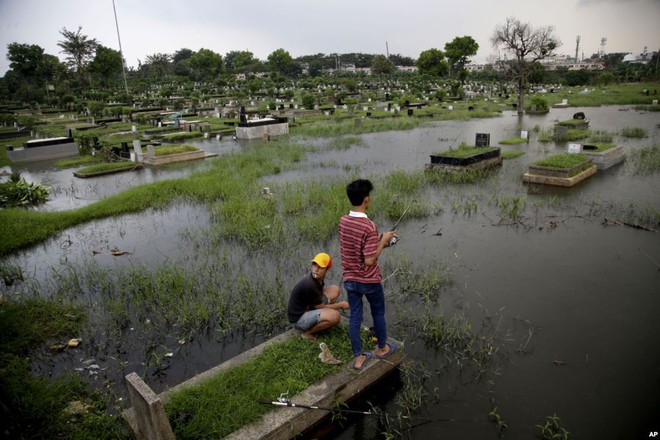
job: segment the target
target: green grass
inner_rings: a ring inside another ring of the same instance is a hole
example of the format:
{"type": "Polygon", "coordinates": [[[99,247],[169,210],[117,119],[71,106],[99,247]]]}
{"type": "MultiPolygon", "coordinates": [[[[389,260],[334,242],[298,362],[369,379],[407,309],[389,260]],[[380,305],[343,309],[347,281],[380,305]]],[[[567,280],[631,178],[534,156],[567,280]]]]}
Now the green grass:
{"type": "Polygon", "coordinates": [[[78,174],[85,175],[89,175],[102,172],[114,171],[125,170],[130,170],[135,168],[136,164],[132,162],[123,161],[121,162],[99,163],[88,167],[85,167],[75,172],[78,174]]]}
{"type": "Polygon", "coordinates": [[[437,154],[438,156],[442,156],[460,158],[465,158],[488,152],[495,151],[497,147],[477,147],[465,146],[461,146],[457,149],[453,150],[448,150],[437,154]]]}
{"type": "Polygon", "coordinates": [[[588,158],[581,154],[574,154],[564,153],[562,154],[554,155],[534,162],[534,165],[552,168],[571,168],[571,167],[590,162],[588,158]]]}
{"type": "Polygon", "coordinates": [[[567,136],[561,136],[553,135],[552,140],[561,142],[564,141],[571,141],[580,140],[588,138],[590,134],[588,130],[578,129],[567,129],[567,136]]]}
{"type": "MultiPolygon", "coordinates": [[[[286,341],[268,346],[263,353],[240,365],[232,368],[194,387],[174,393],[165,405],[167,414],[177,439],[221,438],[246,425],[256,421],[267,412],[271,411],[276,407],[259,403],[261,400],[270,401],[276,400],[282,393],[288,392],[288,398],[295,402],[296,395],[325,377],[347,367],[353,359],[346,326],[339,326],[318,335],[318,341],[326,343],[336,357],[345,363],[341,365],[334,366],[321,363],[317,357],[319,352],[318,343],[314,343],[294,337],[286,341]]],[[[363,336],[364,347],[370,347],[369,335],[365,332],[363,336]]]]}
{"type": "Polygon", "coordinates": [[[505,151],[501,152],[501,155],[503,159],[513,159],[521,156],[525,154],[525,152],[520,150],[514,150],[510,151],[505,151]]]}
{"type": "Polygon", "coordinates": [[[199,151],[199,148],[194,146],[188,145],[180,145],[176,146],[163,146],[155,147],[154,150],[156,157],[163,156],[177,154],[196,151],[199,151]]]}
{"type": "Polygon", "coordinates": [[[614,137],[612,134],[606,131],[598,130],[596,130],[590,133],[589,139],[591,142],[598,143],[610,143],[613,141],[614,137]]]}
{"type": "Polygon", "coordinates": [[[65,159],[57,161],[55,165],[59,168],[68,168],[75,167],[92,163],[98,163],[103,161],[102,156],[93,156],[83,156],[73,159],[65,159]]]}
{"type": "Polygon", "coordinates": [[[508,145],[515,145],[519,144],[528,143],[529,141],[528,139],[520,137],[515,137],[513,138],[505,139],[498,142],[499,144],[508,145]]]}

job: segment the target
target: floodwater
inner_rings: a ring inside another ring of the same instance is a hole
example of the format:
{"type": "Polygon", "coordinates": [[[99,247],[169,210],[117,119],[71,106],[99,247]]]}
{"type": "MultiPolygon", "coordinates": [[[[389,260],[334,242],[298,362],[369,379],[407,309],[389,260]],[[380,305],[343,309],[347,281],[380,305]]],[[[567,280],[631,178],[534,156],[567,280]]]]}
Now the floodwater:
{"type": "MultiPolygon", "coordinates": [[[[527,145],[501,146],[503,150],[525,150],[526,155],[507,161],[488,184],[454,185],[427,191],[428,203],[443,205],[442,213],[420,220],[403,220],[398,230],[402,240],[381,257],[385,277],[396,259],[408,255],[416,265],[432,271],[429,262],[442,261],[451,266],[451,283],[441,295],[445,315],[462,314],[496,341],[486,372],[479,377],[448,365],[441,351],[410,330],[393,305],[388,310],[389,334],[406,341],[406,360],[426,369],[423,404],[415,416],[428,419],[401,433],[409,438],[497,439],[499,430],[487,418],[493,407],[508,426],[504,438],[533,439],[548,416],[557,415],[572,439],[636,439],[660,428],[660,234],[624,225],[602,224],[606,217],[622,220],[630,211],[660,210],[660,174],[636,176],[626,161],[571,188],[529,186],[520,182],[527,164],[547,154],[564,151],[566,144],[538,143],[534,127],[550,130],[554,121],[569,119],[575,111],[584,111],[591,122],[590,129],[617,133],[624,127],[644,127],[649,137],[641,139],[614,138],[629,151],[660,142],[660,114],[643,113],[624,107],[552,109],[548,115],[519,117],[507,111],[500,118],[468,121],[431,122],[411,131],[361,135],[363,143],[342,151],[320,149],[306,157],[306,169],[267,178],[265,185],[291,180],[322,179],[324,175],[344,176],[343,166],[358,166],[365,175],[383,174],[395,170],[418,170],[429,162],[429,155],[465,142],[473,144],[476,133],[490,133],[491,145],[527,129],[532,137],[527,145]],[[503,221],[494,200],[505,196],[525,199],[524,217],[514,224],[503,221]],[[477,205],[476,211],[462,212],[460,201],[477,205]]],[[[98,221],[68,230],[49,242],[8,258],[19,264],[34,280],[43,280],[66,265],[82,265],[91,258],[109,271],[124,265],[141,264],[148,268],[170,261],[191,258],[187,232],[207,228],[210,216],[204,207],[181,205],[170,208],[98,221]],[[108,254],[114,247],[131,253],[122,258],[108,254]]],[[[54,186],[55,198],[42,209],[70,209],[148,181],[184,176],[204,166],[203,162],[78,181],[67,171],[55,171],[46,165],[21,169],[25,178],[54,186]]],[[[158,392],[262,342],[263,336],[256,333],[233,337],[231,341],[202,336],[183,346],[164,376],[149,377],[149,384],[158,392]]],[[[146,372],[141,356],[144,342],[139,336],[124,344],[122,354],[110,356],[88,351],[85,357],[96,356],[105,378],[116,382],[115,393],[126,398],[121,378],[132,371],[146,372]]],[[[332,434],[336,439],[374,439],[385,428],[367,416],[332,434]]],[[[84,357],[62,353],[57,359],[40,362],[36,367],[45,371],[77,368],[87,374],[84,357]]],[[[401,383],[388,380],[374,397],[387,410],[395,410],[401,383]]],[[[221,153],[242,147],[230,140],[199,142],[201,148],[221,153]]],[[[330,282],[338,282],[339,272],[332,274],[330,282]]],[[[173,336],[163,344],[177,346],[173,336]]],[[[328,251],[338,254],[336,242],[328,251]]],[[[384,283],[388,299],[394,295],[384,283]]]]}

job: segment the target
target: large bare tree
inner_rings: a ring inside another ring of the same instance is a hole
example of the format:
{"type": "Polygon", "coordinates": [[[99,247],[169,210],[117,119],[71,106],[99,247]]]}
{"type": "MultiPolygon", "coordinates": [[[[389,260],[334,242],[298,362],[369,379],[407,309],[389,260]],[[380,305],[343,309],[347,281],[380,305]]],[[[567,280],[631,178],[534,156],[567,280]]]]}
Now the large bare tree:
{"type": "Polygon", "coordinates": [[[497,25],[491,37],[491,42],[495,48],[501,48],[505,51],[515,56],[517,70],[518,90],[518,100],[517,111],[520,116],[524,111],[524,95],[527,75],[526,66],[532,63],[553,55],[554,50],[562,44],[554,34],[554,27],[550,26],[537,28],[532,27],[529,23],[524,23],[513,17],[509,17],[504,24],[497,25]]]}

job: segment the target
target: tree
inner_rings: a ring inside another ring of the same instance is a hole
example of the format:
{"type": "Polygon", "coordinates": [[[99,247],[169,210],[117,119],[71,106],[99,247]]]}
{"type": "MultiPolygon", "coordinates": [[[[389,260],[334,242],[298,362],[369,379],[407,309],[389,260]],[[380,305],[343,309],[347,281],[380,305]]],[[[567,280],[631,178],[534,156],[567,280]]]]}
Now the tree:
{"type": "Polygon", "coordinates": [[[416,64],[419,72],[422,75],[427,75],[435,77],[442,77],[447,75],[449,71],[449,65],[444,54],[441,50],[435,48],[431,48],[420,53],[416,64]]]}
{"type": "Polygon", "coordinates": [[[202,48],[190,57],[190,61],[193,72],[196,79],[212,78],[222,73],[224,69],[223,61],[221,55],[211,50],[202,48]]]}
{"type": "Polygon", "coordinates": [[[461,80],[462,85],[466,76],[465,65],[469,63],[470,61],[469,57],[476,55],[479,47],[478,43],[470,36],[465,36],[461,37],[455,37],[452,41],[445,44],[445,54],[451,67],[452,71],[456,72],[461,80]]]}
{"type": "Polygon", "coordinates": [[[379,75],[381,74],[388,75],[393,73],[395,69],[395,65],[386,56],[382,55],[377,55],[373,57],[371,66],[371,70],[372,74],[379,75]]]}
{"type": "Polygon", "coordinates": [[[517,18],[509,17],[504,24],[497,25],[491,37],[491,42],[496,49],[500,47],[514,56],[517,68],[518,90],[518,100],[517,111],[520,116],[524,111],[524,97],[526,81],[526,63],[538,61],[552,55],[554,50],[562,44],[554,34],[553,26],[534,28],[529,24],[520,22],[517,18]]]}
{"type": "Polygon", "coordinates": [[[244,71],[252,65],[257,61],[254,57],[253,53],[249,51],[230,51],[225,55],[224,60],[225,66],[227,70],[231,72],[240,71],[244,71]]]}
{"type": "Polygon", "coordinates": [[[80,80],[83,81],[86,68],[88,64],[93,58],[96,50],[99,44],[96,39],[88,39],[88,35],[82,35],[81,32],[82,27],[80,25],[77,32],[69,31],[64,27],[59,33],[65,38],[56,44],[62,49],[62,53],[66,54],[66,63],[77,73],[80,80]]]}
{"type": "Polygon", "coordinates": [[[89,69],[102,86],[107,86],[113,79],[117,79],[122,72],[123,65],[121,55],[119,51],[99,45],[96,50],[96,54],[93,60],[89,65],[89,69]]]}
{"type": "Polygon", "coordinates": [[[153,75],[157,78],[160,78],[167,75],[169,73],[171,66],[171,58],[170,54],[158,53],[146,56],[145,64],[148,65],[149,73],[153,75]]]}
{"type": "Polygon", "coordinates": [[[293,60],[289,52],[281,48],[271,53],[267,58],[270,70],[273,72],[279,73],[285,76],[291,69],[291,65],[293,64],[293,60]]]}

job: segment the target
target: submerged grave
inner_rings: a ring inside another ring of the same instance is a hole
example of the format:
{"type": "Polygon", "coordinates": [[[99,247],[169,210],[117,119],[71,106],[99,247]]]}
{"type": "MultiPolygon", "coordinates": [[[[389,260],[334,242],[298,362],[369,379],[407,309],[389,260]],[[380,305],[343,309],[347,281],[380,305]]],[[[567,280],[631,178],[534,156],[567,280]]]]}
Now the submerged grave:
{"type": "Polygon", "coordinates": [[[596,166],[598,170],[605,170],[623,161],[625,157],[623,147],[612,144],[584,144],[582,147],[582,154],[591,159],[591,160],[596,166]]]}
{"type": "Polygon", "coordinates": [[[591,161],[591,159],[580,153],[563,153],[544,158],[529,165],[528,172],[523,175],[523,182],[528,183],[536,183],[556,186],[571,187],[591,176],[596,173],[597,168],[591,161]]]}
{"type": "Polygon", "coordinates": [[[437,154],[430,155],[431,163],[426,165],[426,169],[432,170],[437,169],[447,171],[480,170],[494,167],[502,164],[501,149],[498,147],[491,147],[489,144],[491,136],[487,133],[477,133],[476,138],[475,146],[469,146],[465,144],[461,144],[458,149],[445,151],[437,154]]]}

